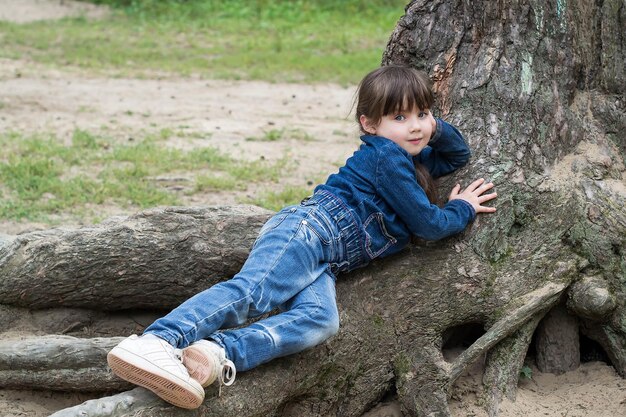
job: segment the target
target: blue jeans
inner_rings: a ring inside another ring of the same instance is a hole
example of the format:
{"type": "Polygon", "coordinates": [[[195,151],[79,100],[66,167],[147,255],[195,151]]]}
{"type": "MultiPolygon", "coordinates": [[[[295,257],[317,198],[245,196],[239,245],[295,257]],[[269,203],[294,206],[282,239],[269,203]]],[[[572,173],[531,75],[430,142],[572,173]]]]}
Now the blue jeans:
{"type": "Polygon", "coordinates": [[[166,316],[153,323],[145,332],[157,335],[178,348],[183,348],[199,339],[212,339],[225,348],[227,357],[234,362],[237,370],[244,371],[275,358],[298,352],[321,343],[338,331],[339,321],[335,295],[335,273],[356,268],[363,265],[362,247],[359,228],[351,211],[336,197],[329,193],[321,192],[306,200],[301,205],[287,207],[275,215],[263,226],[248,258],[240,272],[228,281],[221,282],[187,300],[166,316]],[[278,307],[279,313],[259,320],[248,326],[240,327],[249,319],[268,313],[278,307]]]}

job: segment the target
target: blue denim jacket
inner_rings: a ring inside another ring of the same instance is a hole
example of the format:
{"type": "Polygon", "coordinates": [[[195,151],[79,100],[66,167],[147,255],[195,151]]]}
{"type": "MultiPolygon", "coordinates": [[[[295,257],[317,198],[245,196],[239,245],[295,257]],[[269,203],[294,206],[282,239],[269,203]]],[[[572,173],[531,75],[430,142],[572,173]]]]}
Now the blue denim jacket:
{"type": "Polygon", "coordinates": [[[435,178],[449,173],[466,164],[471,152],[457,128],[437,118],[437,128],[427,147],[414,157],[392,141],[383,137],[368,135],[361,136],[362,145],[346,162],[339,172],[331,175],[325,183],[316,187],[315,193],[330,193],[344,201],[350,209],[359,226],[363,251],[366,259],[388,256],[399,251],[408,244],[412,235],[429,240],[436,240],[461,232],[475,216],[475,211],[469,203],[462,200],[452,200],[441,208],[430,203],[424,191],[416,180],[414,160],[423,164],[435,178]]]}

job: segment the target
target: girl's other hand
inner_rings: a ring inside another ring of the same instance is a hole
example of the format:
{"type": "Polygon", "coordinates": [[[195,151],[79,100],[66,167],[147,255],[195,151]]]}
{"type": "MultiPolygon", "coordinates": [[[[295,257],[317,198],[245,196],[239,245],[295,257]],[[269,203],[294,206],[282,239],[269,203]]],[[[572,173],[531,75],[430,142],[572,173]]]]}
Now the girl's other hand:
{"type": "Polygon", "coordinates": [[[432,111],[429,111],[430,123],[431,121],[432,129],[431,138],[435,135],[437,127],[437,123],[432,113],[432,111]]]}
{"type": "Polygon", "coordinates": [[[460,183],[454,186],[449,196],[449,201],[457,199],[461,199],[466,201],[472,205],[476,213],[492,213],[496,211],[496,207],[491,207],[483,206],[482,204],[497,197],[497,192],[486,194],[484,193],[493,188],[494,184],[490,182],[486,184],[484,179],[480,178],[469,185],[466,189],[461,192],[461,188],[460,183]]]}

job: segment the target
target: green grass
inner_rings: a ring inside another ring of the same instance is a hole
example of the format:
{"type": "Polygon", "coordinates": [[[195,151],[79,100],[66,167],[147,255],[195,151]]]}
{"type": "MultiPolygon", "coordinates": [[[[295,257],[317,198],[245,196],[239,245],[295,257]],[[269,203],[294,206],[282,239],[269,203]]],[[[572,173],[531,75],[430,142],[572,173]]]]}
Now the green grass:
{"type": "MultiPolygon", "coordinates": [[[[296,82],[335,82],[354,85],[367,72],[378,65],[390,35],[408,0],[313,0],[309,1],[265,0],[101,0],[91,2],[110,5],[113,13],[99,21],[76,18],[20,24],[0,21],[0,58],[21,60],[55,68],[81,68],[95,75],[145,77],[161,75],[296,82]]],[[[187,196],[195,193],[246,190],[250,183],[260,184],[259,189],[273,183],[271,189],[246,202],[277,210],[288,204],[296,203],[312,191],[301,187],[282,188],[278,185],[290,168],[286,159],[271,163],[264,161],[245,162],[234,159],[212,148],[183,151],[167,147],[164,141],[172,136],[205,137],[211,134],[188,132],[182,125],[179,132],[168,128],[152,134],[135,135],[133,142],[77,129],[70,138],[60,138],[50,134],[26,135],[14,132],[0,132],[0,219],[52,222],[51,218],[60,214],[83,216],[97,205],[111,205],[132,209],[178,204],[187,196]],[[183,177],[182,190],[174,191],[162,177],[183,177]]],[[[287,140],[314,141],[304,132],[293,129],[272,129],[248,140],[267,141],[287,140]]],[[[82,107],[79,112],[93,112],[91,107],[82,107]]],[[[7,105],[0,100],[0,110],[7,105]]]]}
{"type": "Polygon", "coordinates": [[[108,18],[94,21],[79,18],[39,22],[20,25],[0,21],[0,36],[3,46],[0,50],[1,58],[24,58],[56,67],[73,66],[120,75],[151,76],[156,72],[166,72],[185,76],[191,74],[214,78],[284,81],[356,83],[369,70],[379,65],[384,47],[398,19],[403,13],[406,0],[343,1],[333,0],[294,1],[278,0],[193,0],[183,1],[143,0],[129,1],[98,1],[111,5],[114,11],[108,18]]]}
{"type": "Polygon", "coordinates": [[[0,146],[4,149],[0,163],[0,219],[48,221],[50,215],[63,212],[78,214],[88,206],[108,203],[124,207],[145,208],[160,205],[179,204],[181,196],[162,186],[155,177],[183,172],[199,172],[193,179],[186,193],[191,194],[203,191],[244,190],[250,182],[276,182],[288,171],[287,160],[282,160],[272,163],[265,161],[246,162],[234,159],[212,148],[203,148],[186,151],[168,148],[161,142],[168,137],[169,131],[163,131],[155,135],[148,135],[131,143],[120,143],[110,138],[94,135],[86,131],[76,130],[72,136],[70,144],[63,144],[61,140],[51,135],[34,135],[25,137],[15,132],[0,133],[0,146]]]}
{"type": "Polygon", "coordinates": [[[305,142],[311,142],[316,140],[306,132],[301,129],[293,128],[282,128],[280,129],[271,129],[264,132],[262,136],[258,137],[247,137],[246,140],[250,141],[273,142],[285,139],[292,139],[305,142]]]}
{"type": "Polygon", "coordinates": [[[277,211],[288,205],[296,204],[309,195],[313,193],[311,188],[288,186],[279,191],[269,190],[262,193],[256,198],[247,199],[243,202],[266,208],[275,211],[277,211]]]}

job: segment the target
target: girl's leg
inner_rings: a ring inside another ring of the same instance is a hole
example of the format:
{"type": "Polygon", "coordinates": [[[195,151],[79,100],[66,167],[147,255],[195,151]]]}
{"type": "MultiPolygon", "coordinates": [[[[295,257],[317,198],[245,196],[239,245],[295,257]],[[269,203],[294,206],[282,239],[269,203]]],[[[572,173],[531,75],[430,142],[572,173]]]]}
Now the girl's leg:
{"type": "MultiPolygon", "coordinates": [[[[237,370],[242,371],[248,370],[273,359],[295,353],[314,346],[322,342],[336,333],[339,327],[339,317],[337,309],[335,291],[335,277],[328,272],[324,272],[310,285],[297,294],[280,308],[283,312],[261,320],[243,328],[216,332],[209,337],[225,348],[226,356],[233,361],[237,370]]],[[[190,364],[187,369],[195,369],[190,364]]]]}
{"type": "Polygon", "coordinates": [[[311,213],[311,208],[299,206],[285,209],[272,218],[262,229],[261,234],[241,271],[231,280],[217,284],[189,299],[166,316],[158,320],[146,329],[146,333],[154,334],[176,347],[183,348],[197,340],[205,339],[219,329],[241,325],[250,317],[261,315],[286,302],[312,283],[325,272],[334,250],[332,244],[335,240],[323,221],[311,213]]]}
{"type": "MultiPolygon", "coordinates": [[[[241,272],[231,280],[217,285],[189,299],[165,317],[152,324],[142,337],[130,336],[109,352],[108,361],[114,373],[133,383],[149,388],[167,401],[185,408],[197,408],[205,397],[201,384],[192,378],[182,364],[177,347],[182,348],[197,340],[207,338],[220,328],[240,325],[249,317],[255,317],[285,303],[324,274],[330,262],[336,262],[334,258],[340,254],[340,240],[338,227],[331,224],[327,217],[314,206],[285,208],[265,225],[241,272]]],[[[288,353],[294,349],[290,343],[281,343],[276,351],[269,347],[265,355],[269,358],[288,353]]],[[[212,355],[217,367],[223,368],[224,353],[220,347],[219,355],[212,355]]],[[[328,335],[321,335],[314,339],[319,341],[328,335]]],[[[266,359],[258,358],[256,364],[266,359]]],[[[297,349],[307,347],[306,343],[297,349]]],[[[272,325],[267,330],[273,332],[272,325]]]]}

